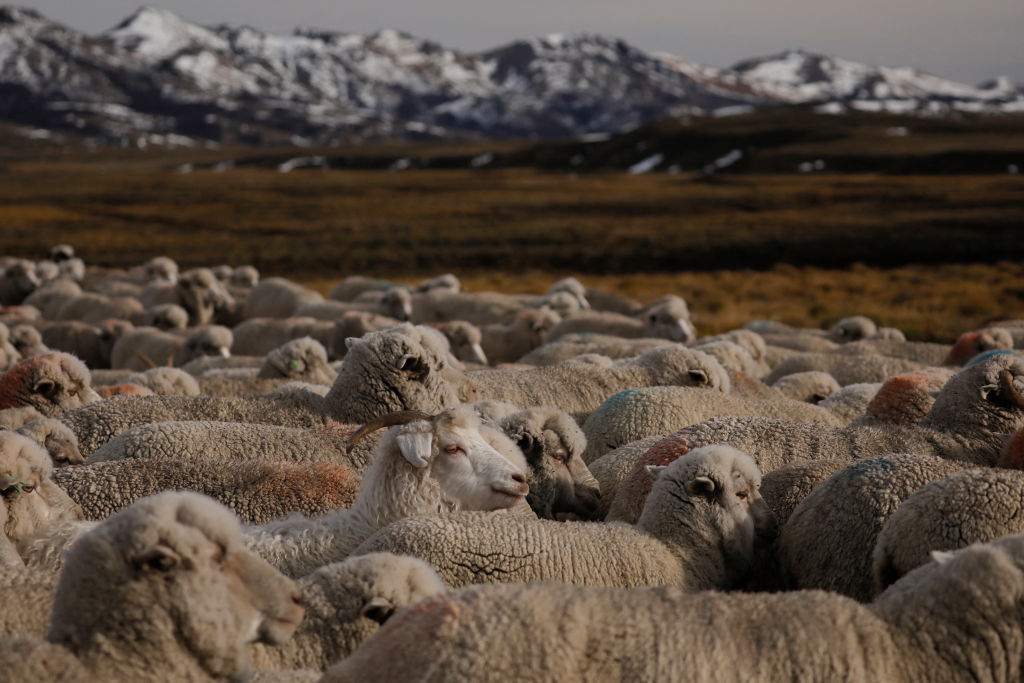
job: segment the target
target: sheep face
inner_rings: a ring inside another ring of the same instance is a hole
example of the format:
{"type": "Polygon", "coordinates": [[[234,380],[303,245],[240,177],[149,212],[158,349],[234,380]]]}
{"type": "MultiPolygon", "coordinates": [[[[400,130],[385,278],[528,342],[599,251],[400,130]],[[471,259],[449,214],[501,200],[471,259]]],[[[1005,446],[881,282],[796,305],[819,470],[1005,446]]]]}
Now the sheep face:
{"type": "Polygon", "coordinates": [[[78,540],[70,550],[58,586],[48,640],[72,648],[86,662],[100,650],[108,650],[102,657],[111,658],[110,649],[130,648],[134,658],[140,648],[153,647],[161,655],[192,661],[207,677],[236,679],[249,669],[249,642],[280,644],[289,638],[303,616],[295,584],[243,547],[238,522],[225,507],[199,494],[177,492],[148,497],[117,513],[78,540]]]}
{"type": "Polygon", "coordinates": [[[151,259],[143,266],[143,275],[145,282],[159,284],[173,284],[177,282],[179,271],[177,264],[171,258],[158,256],[151,259]]]}
{"type": "Polygon", "coordinates": [[[862,340],[874,334],[877,330],[876,324],[871,320],[864,316],[852,316],[839,321],[826,333],[826,338],[837,343],[845,343],[862,340]]]}
{"type": "Polygon", "coordinates": [[[432,477],[437,480],[445,497],[458,502],[463,509],[480,510],[494,510],[512,507],[529,493],[525,472],[527,467],[521,453],[501,432],[471,420],[461,419],[461,415],[442,414],[430,430],[398,436],[398,442],[405,456],[415,465],[415,459],[423,460],[425,466],[428,452],[432,458],[430,464],[432,477]]]}
{"type": "Polygon", "coordinates": [[[44,416],[53,417],[101,398],[92,388],[89,371],[81,361],[68,353],[47,353],[20,362],[0,376],[0,408],[31,406],[44,416]]]}
{"type": "Polygon", "coordinates": [[[256,377],[279,377],[319,384],[330,385],[337,375],[329,365],[326,352],[319,342],[308,336],[292,340],[268,353],[256,377]]]}
{"type": "Polygon", "coordinates": [[[211,356],[230,357],[230,349],[233,339],[231,330],[220,325],[208,327],[190,334],[184,341],[182,362],[205,356],[211,356]]]}
{"type": "Polygon", "coordinates": [[[180,277],[177,283],[177,290],[185,308],[189,313],[189,320],[190,324],[197,326],[209,323],[217,312],[229,311],[234,308],[235,302],[224,286],[209,269],[200,268],[186,272],[180,277]]]}
{"type": "Polygon", "coordinates": [[[556,519],[559,513],[573,513],[584,519],[592,519],[600,501],[600,488],[581,457],[586,443],[582,432],[569,416],[559,412],[555,413],[542,409],[534,409],[511,416],[502,422],[502,426],[524,454],[527,464],[527,482],[529,486],[527,501],[539,518],[556,519]]]}
{"type": "Polygon", "coordinates": [[[776,519],[759,493],[761,476],[757,466],[747,454],[728,446],[716,445],[692,450],[667,466],[648,467],[655,481],[637,526],[658,535],[665,534],[665,525],[675,525],[721,551],[732,581],[740,581],[753,563],[756,544],[771,542],[777,534],[776,519]],[[689,502],[683,506],[677,505],[682,499],[689,502]]]}
{"type": "Polygon", "coordinates": [[[484,365],[488,364],[486,355],[481,346],[482,335],[478,327],[463,321],[454,321],[450,323],[442,323],[435,326],[447,339],[451,349],[451,353],[460,361],[484,365]]]}
{"type": "Polygon", "coordinates": [[[62,521],[82,519],[82,512],[78,505],[50,479],[52,468],[50,458],[42,448],[29,438],[13,432],[0,432],[0,494],[3,498],[6,521],[4,528],[5,534],[18,549],[24,551],[31,540],[46,528],[62,521]]]}
{"type": "Polygon", "coordinates": [[[380,299],[381,312],[385,315],[401,321],[409,321],[412,316],[412,298],[410,293],[407,289],[396,287],[385,292],[380,299]]]}
{"type": "Polygon", "coordinates": [[[680,297],[666,297],[665,299],[648,307],[643,315],[644,329],[645,336],[656,338],[665,338],[673,341],[685,343],[692,341],[696,338],[696,331],[691,319],[686,303],[680,297]]]}

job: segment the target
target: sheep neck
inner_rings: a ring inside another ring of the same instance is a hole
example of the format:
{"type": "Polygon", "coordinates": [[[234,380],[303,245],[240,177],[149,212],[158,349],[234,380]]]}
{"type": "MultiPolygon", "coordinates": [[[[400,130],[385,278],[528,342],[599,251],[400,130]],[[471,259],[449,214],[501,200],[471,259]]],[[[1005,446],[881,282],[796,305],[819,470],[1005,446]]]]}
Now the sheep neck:
{"type": "Polygon", "coordinates": [[[664,509],[649,515],[650,502],[645,508],[634,528],[657,539],[676,557],[682,568],[686,590],[695,591],[729,587],[733,580],[724,561],[724,540],[719,532],[694,514],[697,505],[687,500],[684,509],[666,515],[664,509]]]}

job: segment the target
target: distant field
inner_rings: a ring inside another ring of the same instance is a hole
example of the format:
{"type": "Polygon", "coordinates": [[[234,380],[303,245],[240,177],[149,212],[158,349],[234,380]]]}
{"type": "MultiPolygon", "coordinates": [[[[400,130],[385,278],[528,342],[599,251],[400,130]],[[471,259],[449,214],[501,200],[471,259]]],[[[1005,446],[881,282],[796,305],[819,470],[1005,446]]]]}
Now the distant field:
{"type": "MultiPolygon", "coordinates": [[[[735,174],[703,179],[693,173],[633,175],[609,171],[578,175],[531,169],[388,171],[295,171],[285,174],[262,168],[177,173],[172,169],[198,153],[182,151],[171,157],[116,153],[39,161],[10,157],[0,168],[0,253],[39,257],[56,242],[70,241],[89,263],[129,266],[157,254],[169,254],[185,266],[254,263],[265,274],[285,275],[323,288],[344,275],[362,272],[404,281],[448,271],[455,272],[473,289],[539,290],[562,275],[575,274],[590,285],[614,288],[645,300],[672,290],[687,297],[703,330],[718,331],[757,318],[777,317],[792,323],[822,325],[849,313],[865,313],[923,339],[945,339],[994,317],[1024,317],[1024,175],[735,174]]],[[[208,164],[226,153],[202,153],[208,164]]]]}

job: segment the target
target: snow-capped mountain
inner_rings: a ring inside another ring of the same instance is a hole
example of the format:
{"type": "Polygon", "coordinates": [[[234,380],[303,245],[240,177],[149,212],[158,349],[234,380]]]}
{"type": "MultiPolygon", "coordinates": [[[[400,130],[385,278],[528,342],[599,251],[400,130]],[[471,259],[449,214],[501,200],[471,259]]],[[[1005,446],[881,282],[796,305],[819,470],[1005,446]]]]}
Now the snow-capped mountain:
{"type": "Polygon", "coordinates": [[[689,113],[743,111],[751,108],[808,102],[865,108],[908,109],[1022,110],[1022,89],[1004,79],[976,87],[955,83],[909,69],[876,67],[798,51],[742,62],[730,69],[708,67],[667,55],[650,55],[618,39],[590,35],[560,36],[520,41],[478,54],[464,53],[393,30],[361,35],[302,29],[283,37],[240,26],[201,27],[160,9],[142,8],[109,31],[92,37],[51,22],[33,10],[0,7],[0,118],[34,128],[69,130],[112,143],[281,142],[308,144],[386,136],[411,137],[563,137],[628,129],[652,119],[689,113]]]}

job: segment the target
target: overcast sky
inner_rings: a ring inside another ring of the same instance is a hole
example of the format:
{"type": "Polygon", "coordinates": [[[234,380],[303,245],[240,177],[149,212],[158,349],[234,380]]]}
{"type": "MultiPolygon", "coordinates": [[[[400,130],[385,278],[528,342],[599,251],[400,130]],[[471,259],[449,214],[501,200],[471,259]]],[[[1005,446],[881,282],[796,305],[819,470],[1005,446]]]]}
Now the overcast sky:
{"type": "MultiPolygon", "coordinates": [[[[242,24],[273,33],[290,33],[297,25],[364,34],[382,28],[396,28],[465,52],[495,47],[518,38],[531,38],[553,33],[598,33],[619,37],[648,52],[662,51],[705,64],[725,67],[745,58],[775,53],[794,46],[878,65],[913,66],[946,78],[974,83],[1002,74],[1024,84],[1024,0],[690,0],[370,0],[355,3],[338,0],[162,0],[151,5],[169,10],[192,22],[207,25],[221,23],[242,24]]],[[[92,34],[115,25],[139,6],[138,0],[12,0],[12,4],[34,8],[53,20],[92,34]]]]}

